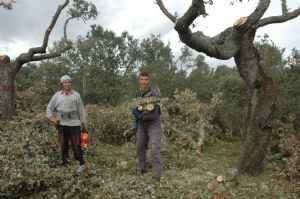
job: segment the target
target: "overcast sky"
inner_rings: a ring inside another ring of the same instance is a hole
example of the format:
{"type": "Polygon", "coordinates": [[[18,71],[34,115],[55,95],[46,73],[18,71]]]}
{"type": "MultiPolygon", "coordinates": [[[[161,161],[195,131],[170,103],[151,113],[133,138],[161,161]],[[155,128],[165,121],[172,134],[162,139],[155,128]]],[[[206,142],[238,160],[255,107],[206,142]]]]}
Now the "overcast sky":
{"type": "MultiPolygon", "coordinates": [[[[73,39],[80,35],[85,35],[90,28],[90,24],[100,24],[106,29],[112,30],[119,35],[126,30],[136,38],[141,39],[149,37],[152,34],[160,34],[164,42],[170,42],[174,55],[178,55],[183,44],[179,40],[177,33],[173,28],[174,24],[169,21],[162,13],[154,2],[154,0],[93,0],[100,13],[96,21],[91,21],[86,24],[74,21],[69,24],[69,37],[73,39]]],[[[44,32],[49,24],[56,9],[63,0],[16,0],[17,4],[14,5],[14,9],[10,11],[0,8],[1,29],[0,30],[0,54],[6,54],[13,58],[32,47],[41,45],[44,32]]],[[[226,28],[232,26],[235,21],[240,17],[249,15],[257,5],[258,0],[245,1],[244,3],[237,3],[233,5],[229,5],[230,0],[215,0],[215,4],[206,8],[209,15],[205,18],[200,18],[195,22],[196,26],[193,30],[195,31],[199,30],[210,36],[214,36],[226,28]]],[[[300,49],[300,17],[282,24],[278,24],[270,25],[259,30],[257,35],[269,34],[271,38],[277,46],[287,49],[287,55],[292,48],[300,49]]],[[[177,12],[180,16],[185,12],[191,3],[191,0],[164,0],[165,5],[171,13],[177,12]]],[[[60,18],[51,35],[50,39],[50,43],[62,37],[62,28],[65,17],[65,12],[60,18]]],[[[270,7],[265,16],[276,15],[281,14],[281,0],[273,0],[270,7]]],[[[207,62],[214,65],[223,64],[233,64],[232,59],[226,62],[219,60],[206,58],[207,62]]],[[[300,6],[300,0],[287,0],[289,8],[293,10],[300,6]]]]}

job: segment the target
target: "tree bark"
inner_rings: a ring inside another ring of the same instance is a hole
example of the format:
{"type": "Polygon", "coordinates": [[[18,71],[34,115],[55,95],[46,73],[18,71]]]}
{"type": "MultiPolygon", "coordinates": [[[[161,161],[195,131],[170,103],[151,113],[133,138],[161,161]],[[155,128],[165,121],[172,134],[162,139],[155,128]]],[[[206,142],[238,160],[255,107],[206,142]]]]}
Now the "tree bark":
{"type": "Polygon", "coordinates": [[[242,44],[237,54],[234,58],[241,76],[253,93],[251,104],[251,113],[249,125],[246,138],[241,156],[237,166],[240,172],[254,174],[259,173],[262,169],[263,161],[266,155],[267,149],[270,141],[270,137],[272,129],[272,115],[275,102],[273,82],[272,78],[266,75],[260,65],[260,58],[257,49],[253,46],[253,42],[256,30],[254,29],[246,33],[243,39],[242,44]]]}
{"type": "Polygon", "coordinates": [[[0,102],[1,100],[0,108],[1,112],[1,116],[0,118],[3,120],[8,120],[12,119],[12,116],[15,115],[15,90],[14,79],[15,75],[14,72],[12,64],[11,66],[10,58],[7,56],[3,56],[5,57],[1,60],[0,61],[0,73],[1,95],[0,102]]]}

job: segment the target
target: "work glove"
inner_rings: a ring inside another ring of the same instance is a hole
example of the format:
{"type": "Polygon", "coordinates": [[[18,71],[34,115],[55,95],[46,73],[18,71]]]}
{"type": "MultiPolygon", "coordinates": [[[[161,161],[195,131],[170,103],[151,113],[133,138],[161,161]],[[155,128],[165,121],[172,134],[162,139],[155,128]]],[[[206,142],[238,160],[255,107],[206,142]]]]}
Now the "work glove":
{"type": "Polygon", "coordinates": [[[54,116],[52,117],[51,117],[49,121],[51,125],[56,126],[59,124],[59,120],[54,116]]]}
{"type": "Polygon", "coordinates": [[[138,126],[136,122],[135,122],[131,124],[131,130],[132,128],[135,132],[137,130],[138,126]]]}

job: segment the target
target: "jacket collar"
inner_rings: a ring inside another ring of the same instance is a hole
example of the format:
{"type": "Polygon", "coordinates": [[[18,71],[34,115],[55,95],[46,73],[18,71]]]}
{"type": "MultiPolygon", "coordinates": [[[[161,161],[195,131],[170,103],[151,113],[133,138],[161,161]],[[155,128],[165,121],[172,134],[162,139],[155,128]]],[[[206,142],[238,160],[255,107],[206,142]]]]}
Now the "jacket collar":
{"type": "Polygon", "coordinates": [[[67,96],[72,94],[73,92],[72,88],[69,92],[65,92],[64,90],[61,90],[61,94],[66,95],[67,96]]]}

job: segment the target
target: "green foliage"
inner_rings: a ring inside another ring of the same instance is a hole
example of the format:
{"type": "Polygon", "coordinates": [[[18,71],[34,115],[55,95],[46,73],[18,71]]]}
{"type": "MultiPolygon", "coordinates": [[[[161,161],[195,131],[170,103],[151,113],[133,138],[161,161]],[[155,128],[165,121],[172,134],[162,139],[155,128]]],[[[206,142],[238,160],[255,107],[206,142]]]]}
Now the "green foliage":
{"type": "Polygon", "coordinates": [[[107,143],[116,145],[123,144],[131,140],[131,139],[135,134],[131,128],[131,124],[134,120],[129,108],[129,104],[126,103],[115,107],[109,106],[102,106],[90,105],[86,106],[86,109],[88,121],[88,126],[91,130],[94,138],[99,141],[107,143]]]}
{"type": "Polygon", "coordinates": [[[151,178],[150,158],[147,162],[147,168],[148,172],[143,175],[137,176],[133,174],[136,168],[136,147],[134,142],[119,146],[101,143],[91,143],[85,154],[85,159],[91,169],[86,171],[80,176],[75,175],[78,164],[70,153],[71,161],[68,167],[59,166],[60,158],[60,148],[57,138],[57,130],[48,124],[44,114],[25,114],[18,117],[6,124],[0,123],[1,154],[0,159],[0,198],[51,198],[55,199],[62,198],[68,199],[95,198],[105,198],[109,199],[122,198],[163,198],[167,199],[180,198],[212,198],[217,191],[227,198],[267,198],[271,197],[280,198],[299,198],[299,181],[291,182],[281,177],[282,171],[276,163],[267,163],[265,174],[253,176],[243,175],[234,181],[216,182],[216,177],[224,172],[225,168],[232,166],[237,162],[242,142],[228,142],[220,141],[207,147],[200,153],[190,150],[179,148],[164,140],[161,147],[164,169],[164,174],[158,187],[151,178]]]}
{"type": "Polygon", "coordinates": [[[140,54],[138,60],[141,66],[138,71],[148,71],[150,74],[152,83],[158,87],[164,97],[171,97],[176,88],[173,84],[182,80],[183,79],[176,79],[180,77],[180,75],[176,75],[176,70],[173,65],[173,57],[169,43],[168,45],[164,44],[159,35],[157,36],[151,35],[150,38],[142,39],[140,46],[140,54]]]}
{"type": "Polygon", "coordinates": [[[220,93],[220,103],[215,107],[214,112],[214,122],[220,126],[223,131],[228,137],[237,136],[241,136],[245,135],[247,127],[249,107],[248,106],[251,94],[245,84],[237,74],[233,72],[227,76],[223,76],[217,80],[216,84],[220,93]]]}
{"type": "Polygon", "coordinates": [[[38,65],[31,63],[29,63],[21,68],[19,73],[17,73],[16,78],[15,77],[16,81],[17,90],[22,91],[27,89],[37,82],[39,81],[37,76],[35,75],[39,67],[38,65]]]}
{"type": "MultiPolygon", "coordinates": [[[[219,131],[217,127],[210,124],[211,116],[211,111],[215,105],[219,103],[219,100],[217,96],[213,99],[211,103],[202,103],[197,99],[196,94],[188,90],[180,92],[175,92],[174,99],[162,98],[162,121],[164,132],[168,139],[176,144],[180,147],[196,148],[202,146],[206,143],[214,142],[219,135],[219,131]]],[[[89,105],[87,106],[88,126],[92,129],[99,140],[106,143],[115,144],[123,144],[133,138],[135,134],[131,128],[131,124],[134,122],[134,118],[129,108],[130,104],[125,103],[114,107],[110,106],[103,106],[89,105]]]]}
{"type": "Polygon", "coordinates": [[[283,66],[283,54],[285,50],[286,49],[281,49],[277,46],[276,46],[266,33],[262,38],[260,36],[260,41],[255,43],[255,47],[258,49],[260,57],[260,64],[266,73],[268,75],[275,79],[278,77],[278,69],[281,69],[283,66]]]}
{"type": "Polygon", "coordinates": [[[13,4],[17,2],[13,0],[6,0],[4,1],[0,1],[0,7],[4,7],[2,8],[9,10],[13,9],[13,4]]]}
{"type": "Polygon", "coordinates": [[[17,110],[22,111],[33,112],[38,113],[45,108],[50,98],[49,97],[49,93],[48,88],[45,83],[36,83],[27,89],[23,91],[17,92],[17,97],[16,101],[17,105],[17,110]]]}
{"type": "Polygon", "coordinates": [[[291,115],[286,122],[282,123],[280,122],[278,126],[274,129],[273,133],[273,137],[272,146],[271,148],[273,153],[281,154],[282,158],[280,159],[284,162],[283,173],[282,171],[283,176],[291,180],[300,179],[299,170],[300,172],[300,147],[299,149],[300,142],[299,137],[300,139],[300,133],[296,131],[295,132],[294,122],[295,118],[291,115]]]}
{"type": "Polygon", "coordinates": [[[67,13],[68,14],[70,18],[76,18],[77,20],[81,18],[84,22],[85,22],[90,19],[96,19],[98,12],[96,6],[91,2],[83,0],[73,0],[72,3],[72,4],[67,13]]]}
{"type": "Polygon", "coordinates": [[[278,68],[278,75],[275,79],[275,84],[277,85],[276,89],[276,93],[277,99],[275,117],[285,122],[288,118],[288,116],[292,114],[295,118],[294,122],[294,126],[298,131],[300,128],[300,110],[299,106],[300,96],[299,88],[300,80],[300,61],[299,50],[293,49],[292,54],[287,58],[285,67],[278,68]]]}
{"type": "MultiPolygon", "coordinates": [[[[211,124],[221,127],[224,137],[239,136],[245,135],[248,122],[251,93],[240,77],[237,69],[222,65],[212,69],[205,61],[205,57],[201,56],[194,57],[193,53],[188,47],[182,47],[180,57],[175,61],[169,45],[164,43],[159,36],[152,35],[141,42],[131,36],[128,32],[124,32],[119,36],[108,30],[104,30],[101,26],[93,25],[85,37],[79,36],[74,44],[74,48],[58,58],[35,65],[26,65],[17,76],[17,89],[23,91],[41,83],[46,84],[47,92],[43,96],[50,98],[59,88],[58,82],[60,77],[65,74],[69,74],[73,80],[73,88],[80,93],[85,104],[108,104],[115,106],[131,100],[138,85],[137,72],[147,70],[151,75],[151,84],[160,89],[162,97],[173,98],[174,90],[183,91],[187,88],[196,93],[196,97],[201,102],[210,103],[214,95],[219,95],[220,101],[212,110],[211,124]]],[[[274,118],[285,122],[288,114],[293,113],[295,118],[294,123],[295,128],[299,130],[300,112],[298,104],[300,100],[300,95],[298,87],[299,83],[299,53],[295,48],[286,60],[282,57],[284,50],[274,45],[266,34],[256,44],[261,56],[261,65],[274,80],[276,92],[276,108],[274,118]]]]}
{"type": "Polygon", "coordinates": [[[187,80],[189,87],[192,90],[197,93],[197,96],[200,100],[208,102],[210,101],[215,91],[214,86],[214,84],[212,84],[212,73],[213,71],[204,60],[204,56],[200,55],[198,55],[195,59],[193,65],[196,69],[193,69],[187,80]]]}
{"type": "Polygon", "coordinates": [[[174,142],[177,146],[184,147],[194,148],[200,147],[207,143],[213,142],[220,135],[217,127],[210,124],[211,116],[211,112],[215,105],[218,104],[218,97],[214,98],[211,103],[205,103],[201,102],[197,99],[196,94],[187,89],[187,90],[180,92],[175,92],[174,99],[165,99],[162,101],[163,107],[163,120],[164,132],[168,138],[174,142]]]}
{"type": "Polygon", "coordinates": [[[132,73],[136,66],[135,62],[137,51],[137,40],[130,36],[127,32],[123,32],[121,36],[117,36],[114,32],[105,30],[100,26],[93,25],[88,33],[86,37],[79,37],[75,44],[75,48],[69,51],[63,56],[57,59],[54,64],[58,64],[68,66],[70,69],[70,74],[73,79],[74,87],[80,92],[85,103],[90,103],[115,104],[119,103],[121,99],[128,99],[132,97],[131,93],[135,93],[133,89],[129,94],[129,88],[133,88],[132,84],[138,80],[132,81],[132,73]],[[99,86],[96,90],[95,86],[99,86]]]}
{"type": "Polygon", "coordinates": [[[69,68],[63,64],[58,63],[54,63],[50,60],[45,60],[47,61],[42,61],[39,65],[31,64],[24,66],[16,76],[16,80],[18,88],[18,89],[23,90],[27,89],[33,85],[36,84],[41,83],[46,84],[49,89],[53,92],[58,91],[56,90],[60,89],[59,86],[60,77],[66,74],[70,74],[70,68],[69,68]]]}

